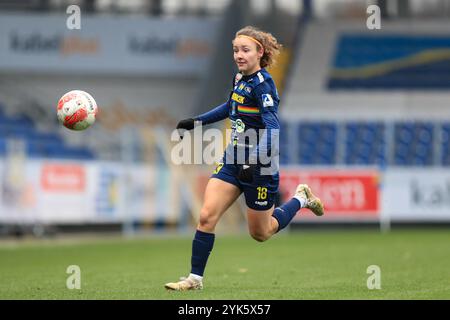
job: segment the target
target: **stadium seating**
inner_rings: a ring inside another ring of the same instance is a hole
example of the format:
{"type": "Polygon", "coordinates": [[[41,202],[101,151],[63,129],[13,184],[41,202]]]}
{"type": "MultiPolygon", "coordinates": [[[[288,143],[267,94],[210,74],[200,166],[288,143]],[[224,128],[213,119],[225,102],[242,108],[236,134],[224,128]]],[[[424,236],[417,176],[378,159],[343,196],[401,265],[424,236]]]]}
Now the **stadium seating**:
{"type": "Polygon", "coordinates": [[[280,134],[279,138],[280,150],[280,158],[279,160],[281,165],[285,165],[291,163],[293,160],[290,159],[289,144],[289,130],[290,126],[288,122],[284,121],[280,121],[280,134]]]}
{"type": "Polygon", "coordinates": [[[345,129],[345,164],[366,165],[386,165],[386,147],[384,131],[386,126],[382,123],[376,123],[374,122],[366,123],[351,122],[346,124],[345,129]]]}
{"type": "Polygon", "coordinates": [[[299,163],[304,164],[332,165],[336,162],[336,149],[337,127],[335,123],[307,122],[298,127],[298,141],[299,163]]]}
{"type": "MultiPolygon", "coordinates": [[[[337,165],[382,166],[390,165],[401,166],[429,166],[439,164],[446,166],[450,166],[450,122],[443,123],[427,121],[400,121],[391,123],[379,121],[294,121],[281,119],[280,146],[280,165],[296,164],[305,165],[337,165]]],[[[8,138],[19,138],[25,142],[25,149],[28,156],[36,158],[49,158],[89,160],[98,158],[97,154],[85,146],[78,147],[69,145],[61,135],[56,131],[43,132],[37,129],[33,120],[23,114],[7,115],[0,106],[0,156],[4,156],[8,148],[8,138]]]]}
{"type": "Polygon", "coordinates": [[[433,164],[433,123],[420,123],[404,122],[404,123],[395,123],[395,139],[394,162],[395,165],[429,165],[433,164]]]}
{"type": "Polygon", "coordinates": [[[297,144],[298,158],[291,150],[293,145],[282,133],[280,145],[285,154],[281,154],[281,164],[322,165],[373,165],[382,167],[387,165],[404,166],[415,166],[450,165],[450,123],[426,122],[396,122],[392,123],[376,122],[325,122],[290,122],[289,126],[294,126],[297,133],[297,144]],[[440,153],[442,159],[436,159],[440,153]],[[390,126],[394,130],[387,130],[390,126]],[[439,135],[435,134],[438,129],[439,135]]]}
{"type": "Polygon", "coordinates": [[[441,161],[443,166],[444,165],[446,166],[450,165],[450,123],[444,123],[442,126],[441,138],[442,138],[441,144],[442,152],[442,157],[441,161]]]}
{"type": "Polygon", "coordinates": [[[37,129],[32,119],[25,115],[21,114],[11,116],[4,114],[3,107],[0,103],[0,156],[4,156],[7,151],[9,139],[19,139],[25,141],[25,150],[28,157],[45,158],[78,159],[95,159],[95,153],[85,147],[79,147],[69,146],[64,140],[56,131],[44,132],[37,129]]]}

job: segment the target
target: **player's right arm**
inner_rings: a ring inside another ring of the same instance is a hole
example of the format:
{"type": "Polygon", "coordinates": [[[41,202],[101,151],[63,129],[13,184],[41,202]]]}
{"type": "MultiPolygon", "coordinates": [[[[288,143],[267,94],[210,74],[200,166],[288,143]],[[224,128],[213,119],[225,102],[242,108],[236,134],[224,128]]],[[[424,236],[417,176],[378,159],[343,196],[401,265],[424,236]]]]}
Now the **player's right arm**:
{"type": "Polygon", "coordinates": [[[193,129],[196,121],[200,121],[204,124],[210,124],[227,118],[229,114],[229,100],[211,110],[194,118],[190,118],[182,120],[177,125],[176,129],[184,129],[189,130],[193,129]]]}
{"type": "MultiPolygon", "coordinates": [[[[185,119],[180,121],[175,129],[179,129],[192,130],[194,127],[196,121],[201,121],[203,125],[209,124],[220,121],[225,119],[229,116],[230,102],[231,95],[233,91],[231,91],[229,99],[224,103],[207,112],[196,117],[192,118],[185,119]]],[[[237,73],[233,79],[232,84],[234,87],[242,77],[241,73],[237,73]]]]}

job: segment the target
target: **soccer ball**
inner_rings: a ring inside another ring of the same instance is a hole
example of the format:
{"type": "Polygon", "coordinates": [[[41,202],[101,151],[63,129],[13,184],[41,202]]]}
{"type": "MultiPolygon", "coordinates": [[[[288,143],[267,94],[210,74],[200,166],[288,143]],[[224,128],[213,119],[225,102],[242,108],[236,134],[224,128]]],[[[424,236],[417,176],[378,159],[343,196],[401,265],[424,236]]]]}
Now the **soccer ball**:
{"type": "Polygon", "coordinates": [[[85,91],[77,90],[73,90],[63,95],[58,103],[57,110],[57,116],[60,123],[69,129],[78,131],[87,129],[89,127],[95,122],[98,111],[98,108],[96,102],[92,96],[85,91]]]}

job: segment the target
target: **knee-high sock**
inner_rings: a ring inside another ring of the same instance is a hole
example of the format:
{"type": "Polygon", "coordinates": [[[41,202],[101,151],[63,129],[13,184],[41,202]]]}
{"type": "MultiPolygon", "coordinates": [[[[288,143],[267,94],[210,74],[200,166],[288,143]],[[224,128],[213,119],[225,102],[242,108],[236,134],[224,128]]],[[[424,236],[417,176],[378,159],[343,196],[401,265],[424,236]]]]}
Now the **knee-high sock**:
{"type": "Polygon", "coordinates": [[[199,276],[203,276],[204,270],[206,266],[207,261],[214,244],[215,234],[203,232],[199,230],[197,230],[194,237],[192,245],[191,269],[191,273],[199,276]]]}
{"type": "Polygon", "coordinates": [[[300,202],[297,198],[293,198],[287,202],[279,207],[275,208],[274,212],[273,212],[272,216],[278,221],[279,225],[277,232],[286,227],[290,222],[296,214],[298,210],[300,210],[301,206],[300,202]]]}

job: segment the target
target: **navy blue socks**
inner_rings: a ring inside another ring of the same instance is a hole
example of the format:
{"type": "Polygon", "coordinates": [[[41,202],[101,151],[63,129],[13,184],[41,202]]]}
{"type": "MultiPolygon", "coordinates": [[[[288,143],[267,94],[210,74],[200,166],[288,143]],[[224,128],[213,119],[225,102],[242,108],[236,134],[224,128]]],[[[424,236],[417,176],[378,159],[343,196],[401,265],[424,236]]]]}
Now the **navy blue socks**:
{"type": "MultiPolygon", "coordinates": [[[[192,245],[191,270],[191,274],[201,277],[203,276],[207,261],[214,244],[215,234],[204,232],[197,230],[194,237],[192,245]]],[[[279,225],[277,232],[286,227],[301,208],[300,200],[293,198],[274,210],[273,217],[278,221],[279,225]]]]}
{"type": "Polygon", "coordinates": [[[202,277],[204,272],[209,255],[213,247],[215,236],[216,235],[212,233],[208,233],[197,230],[194,238],[192,246],[191,269],[191,274],[197,275],[202,277]]]}
{"type": "Polygon", "coordinates": [[[296,214],[298,210],[300,210],[301,206],[300,202],[297,198],[293,198],[287,202],[279,207],[275,208],[274,212],[273,212],[272,216],[278,221],[279,225],[277,232],[281,230],[287,226],[294,217],[296,214]]]}

